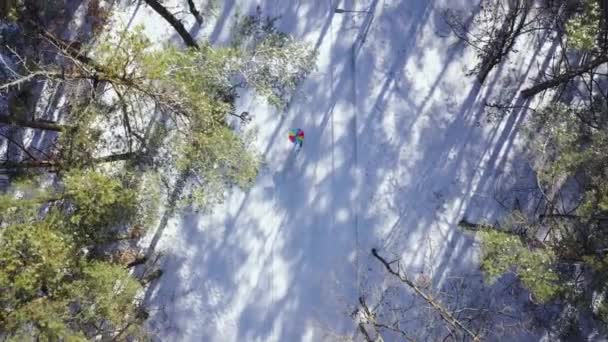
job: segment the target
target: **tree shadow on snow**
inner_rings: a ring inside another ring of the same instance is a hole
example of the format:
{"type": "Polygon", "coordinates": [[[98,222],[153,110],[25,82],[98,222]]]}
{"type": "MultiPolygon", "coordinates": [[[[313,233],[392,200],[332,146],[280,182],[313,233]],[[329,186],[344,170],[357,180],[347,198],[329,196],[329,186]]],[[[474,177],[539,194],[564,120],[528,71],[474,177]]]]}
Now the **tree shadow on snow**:
{"type": "MultiPolygon", "coordinates": [[[[475,288],[484,288],[477,268],[474,238],[458,230],[456,224],[474,203],[473,194],[494,187],[514,148],[517,132],[527,113],[517,110],[497,125],[481,126],[485,100],[503,91],[504,63],[481,87],[465,76],[462,67],[463,45],[451,45],[429,34],[437,9],[434,2],[402,1],[392,5],[384,1],[368,1],[374,17],[335,17],[332,4],[314,6],[297,0],[281,2],[282,25],[303,35],[319,32],[316,48],[333,41],[331,56],[298,90],[307,97],[298,97],[285,113],[264,124],[274,127],[262,154],[269,160],[253,188],[245,193],[235,191],[208,216],[184,215],[176,221],[175,235],[166,239],[179,245],[179,250],[166,246],[165,273],[149,292],[148,301],[152,306],[165,305],[170,312],[165,318],[154,315],[150,324],[171,327],[171,331],[158,331],[159,336],[203,340],[300,340],[304,335],[323,339],[323,332],[353,334],[354,326],[349,315],[359,296],[382,284],[380,265],[368,253],[372,247],[401,258],[409,274],[429,272],[434,288],[440,289],[454,277],[466,275],[475,288]],[[287,130],[301,126],[307,132],[304,148],[296,155],[282,147],[287,130]],[[365,41],[353,41],[364,30],[368,30],[365,41]],[[360,45],[353,63],[353,43],[360,45]]],[[[232,9],[225,8],[211,37],[214,42],[226,28],[221,25],[232,9]]],[[[486,203],[475,210],[478,217],[496,215],[496,206],[486,203]]],[[[491,297],[501,290],[500,286],[483,290],[491,297]]],[[[530,65],[516,65],[527,76],[530,65]]],[[[341,8],[353,8],[353,1],[339,4],[341,8]]],[[[521,99],[516,105],[527,105],[521,99]]]]}

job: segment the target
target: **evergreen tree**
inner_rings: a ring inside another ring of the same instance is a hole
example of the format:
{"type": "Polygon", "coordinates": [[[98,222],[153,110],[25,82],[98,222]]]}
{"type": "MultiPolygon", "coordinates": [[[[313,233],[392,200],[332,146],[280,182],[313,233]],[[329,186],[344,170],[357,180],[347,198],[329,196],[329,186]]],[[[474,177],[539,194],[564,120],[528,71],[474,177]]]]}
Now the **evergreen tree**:
{"type": "Polygon", "coordinates": [[[234,113],[239,88],[250,87],[281,109],[287,104],[296,86],[314,66],[314,54],[307,46],[276,30],[273,21],[263,21],[259,15],[245,18],[232,45],[215,48],[205,41],[196,42],[183,50],[169,46],[153,49],[142,28],[101,37],[100,43],[90,46],[63,41],[45,28],[38,15],[62,10],[58,3],[16,0],[2,3],[11,10],[0,14],[17,24],[17,32],[30,47],[14,46],[5,52],[14,62],[0,88],[10,100],[26,93],[33,82],[45,81],[63,85],[69,103],[59,122],[42,121],[27,104],[9,107],[9,112],[0,114],[0,123],[24,130],[44,130],[55,137],[52,144],[37,153],[15,140],[23,154],[0,162],[0,170],[15,176],[7,192],[0,195],[0,335],[11,340],[128,340],[140,335],[142,315],[136,295],[142,288],[122,265],[102,260],[96,249],[123,238],[121,228],[134,225],[150,226],[158,216],[161,175],[177,171],[186,176],[184,198],[190,198],[201,209],[219,201],[231,186],[249,187],[256,177],[260,159],[249,145],[251,136],[234,131],[229,123],[231,116],[246,119],[234,113]],[[52,58],[35,58],[41,49],[58,53],[52,58]]]}
{"type": "Polygon", "coordinates": [[[48,340],[85,340],[98,334],[112,336],[123,330],[132,332],[138,329],[139,324],[135,324],[138,309],[134,298],[140,287],[137,281],[121,266],[88,260],[83,249],[104,240],[112,238],[112,228],[134,215],[134,191],[127,189],[117,180],[91,170],[84,171],[74,170],[65,175],[61,191],[35,188],[32,181],[22,182],[13,188],[13,193],[4,194],[0,199],[0,209],[4,213],[0,235],[0,327],[0,331],[16,341],[33,338],[48,340]]]}

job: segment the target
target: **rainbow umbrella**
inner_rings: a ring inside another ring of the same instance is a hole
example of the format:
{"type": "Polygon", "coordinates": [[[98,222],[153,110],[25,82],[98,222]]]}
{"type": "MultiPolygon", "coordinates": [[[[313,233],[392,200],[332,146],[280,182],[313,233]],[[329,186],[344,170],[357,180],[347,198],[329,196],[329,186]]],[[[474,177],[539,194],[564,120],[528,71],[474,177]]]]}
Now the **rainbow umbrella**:
{"type": "Polygon", "coordinates": [[[299,129],[293,129],[289,131],[289,140],[293,143],[302,144],[304,139],[304,131],[298,128],[299,129]]]}

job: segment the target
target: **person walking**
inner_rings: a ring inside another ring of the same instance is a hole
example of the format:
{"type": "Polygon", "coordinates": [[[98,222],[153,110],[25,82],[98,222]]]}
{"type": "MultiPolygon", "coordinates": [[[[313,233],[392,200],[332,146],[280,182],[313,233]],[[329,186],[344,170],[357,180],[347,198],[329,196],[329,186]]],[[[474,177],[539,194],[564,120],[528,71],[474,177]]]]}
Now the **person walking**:
{"type": "Polygon", "coordinates": [[[301,128],[297,128],[289,131],[289,139],[294,145],[294,149],[295,147],[298,151],[302,148],[304,139],[304,132],[301,128]]]}

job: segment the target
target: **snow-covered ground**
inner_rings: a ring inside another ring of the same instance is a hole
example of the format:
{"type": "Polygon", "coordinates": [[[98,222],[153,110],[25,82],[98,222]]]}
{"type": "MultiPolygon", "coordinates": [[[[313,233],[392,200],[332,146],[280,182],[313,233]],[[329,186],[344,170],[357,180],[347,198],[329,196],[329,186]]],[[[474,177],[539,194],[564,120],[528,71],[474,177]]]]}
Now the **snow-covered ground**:
{"type": "MultiPolygon", "coordinates": [[[[465,75],[474,64],[474,53],[451,37],[440,12],[447,7],[475,8],[472,0],[371,0],[349,1],[309,0],[224,0],[215,20],[202,28],[192,24],[192,17],[186,17],[186,26],[199,36],[221,43],[227,39],[234,12],[251,13],[258,4],[265,13],[282,16],[278,26],[297,37],[308,41],[318,49],[318,68],[302,85],[286,112],[278,112],[247,93],[239,101],[239,111],[246,110],[255,116],[250,128],[258,131],[256,143],[266,163],[254,187],[246,192],[234,190],[225,202],[208,214],[184,214],[170,219],[156,234],[155,251],[163,253],[163,276],[153,284],[147,298],[153,312],[148,327],[162,341],[307,341],[336,340],[336,334],[355,336],[355,325],[350,315],[360,295],[371,293],[382,284],[380,264],[369,253],[373,246],[386,256],[398,255],[411,275],[423,273],[432,279],[433,288],[440,288],[450,277],[459,276],[479,286],[478,247],[472,236],[462,233],[455,225],[464,216],[492,220],[502,211],[493,198],[496,191],[511,186],[519,175],[526,175],[525,163],[511,163],[517,148],[516,132],[525,115],[518,112],[498,122],[486,122],[483,105],[484,99],[512,94],[521,84],[509,78],[509,74],[533,76],[526,58],[509,61],[490,75],[482,88],[476,85],[474,77],[465,75]],[[295,156],[286,135],[290,128],[301,128],[307,133],[303,150],[295,156]],[[369,11],[364,13],[334,13],[337,8],[369,11]]],[[[182,43],[167,24],[142,2],[120,10],[126,24],[144,23],[152,40],[182,43]]],[[[532,59],[535,46],[524,46],[532,59]]],[[[486,290],[481,284],[476,295],[483,297],[486,290]]]]}

